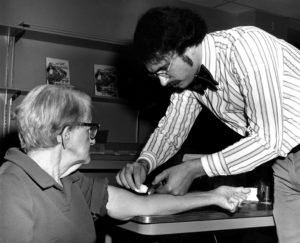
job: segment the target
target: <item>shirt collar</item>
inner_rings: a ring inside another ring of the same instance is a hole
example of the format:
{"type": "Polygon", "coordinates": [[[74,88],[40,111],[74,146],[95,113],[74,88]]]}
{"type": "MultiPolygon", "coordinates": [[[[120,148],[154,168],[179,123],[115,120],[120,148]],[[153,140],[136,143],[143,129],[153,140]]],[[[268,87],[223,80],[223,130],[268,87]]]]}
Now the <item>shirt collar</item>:
{"type": "Polygon", "coordinates": [[[202,52],[202,65],[203,65],[209,70],[213,77],[216,77],[216,48],[214,40],[212,36],[213,35],[207,34],[203,40],[201,44],[202,52]]]}
{"type": "MultiPolygon", "coordinates": [[[[5,159],[15,164],[23,169],[33,181],[34,181],[41,187],[45,189],[52,187],[56,187],[56,188],[61,190],[63,188],[47,173],[33,160],[27,155],[19,149],[17,148],[11,148],[6,152],[5,159]]],[[[78,180],[80,178],[75,174],[71,176],[72,183],[78,180]]]]}

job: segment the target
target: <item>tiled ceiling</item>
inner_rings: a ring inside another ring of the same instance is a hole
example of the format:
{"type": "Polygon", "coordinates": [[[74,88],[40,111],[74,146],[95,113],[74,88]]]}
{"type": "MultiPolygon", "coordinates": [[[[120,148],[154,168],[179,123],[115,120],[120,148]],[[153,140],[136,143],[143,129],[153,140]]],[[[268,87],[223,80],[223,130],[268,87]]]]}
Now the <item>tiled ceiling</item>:
{"type": "Polygon", "coordinates": [[[222,10],[234,14],[238,14],[255,9],[260,10],[266,11],[271,13],[287,17],[294,19],[300,20],[300,0],[181,0],[181,1],[199,5],[202,6],[222,10]]]}

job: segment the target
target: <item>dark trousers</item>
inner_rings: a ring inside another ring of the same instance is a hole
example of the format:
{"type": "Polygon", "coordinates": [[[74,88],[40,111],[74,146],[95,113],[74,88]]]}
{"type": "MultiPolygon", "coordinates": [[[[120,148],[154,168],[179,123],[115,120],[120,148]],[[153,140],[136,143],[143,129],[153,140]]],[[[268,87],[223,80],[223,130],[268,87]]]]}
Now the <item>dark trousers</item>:
{"type": "Polygon", "coordinates": [[[274,178],[274,216],[278,238],[280,243],[295,243],[300,242],[300,144],[290,152],[286,158],[277,158],[273,164],[274,178]]]}

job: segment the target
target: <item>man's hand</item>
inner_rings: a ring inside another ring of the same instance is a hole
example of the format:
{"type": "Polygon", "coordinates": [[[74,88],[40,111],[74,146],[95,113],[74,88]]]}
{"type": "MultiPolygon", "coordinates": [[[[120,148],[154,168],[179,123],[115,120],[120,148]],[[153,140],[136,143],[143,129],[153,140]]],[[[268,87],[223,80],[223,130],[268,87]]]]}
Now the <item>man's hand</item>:
{"type": "Polygon", "coordinates": [[[193,160],[187,161],[175,166],[169,168],[165,170],[155,177],[154,181],[151,183],[154,185],[161,183],[162,185],[157,188],[155,192],[160,193],[167,193],[175,195],[184,195],[188,190],[194,179],[201,176],[205,174],[200,161],[197,159],[193,160]]]}
{"type": "Polygon", "coordinates": [[[247,199],[248,194],[250,193],[250,189],[248,188],[240,187],[220,186],[212,191],[216,197],[216,205],[217,205],[231,212],[235,212],[242,202],[247,199]]]}
{"type": "Polygon", "coordinates": [[[146,179],[147,174],[149,170],[149,166],[147,162],[142,160],[133,163],[129,163],[121,169],[119,173],[117,174],[116,179],[118,184],[129,189],[135,190],[140,188],[141,185],[146,179]]]}

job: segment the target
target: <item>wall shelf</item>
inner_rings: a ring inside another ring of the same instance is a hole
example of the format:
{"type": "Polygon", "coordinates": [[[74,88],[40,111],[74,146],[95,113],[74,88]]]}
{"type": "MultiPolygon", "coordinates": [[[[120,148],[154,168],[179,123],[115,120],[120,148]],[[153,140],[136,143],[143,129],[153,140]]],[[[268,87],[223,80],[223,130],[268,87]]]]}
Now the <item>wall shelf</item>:
{"type": "Polygon", "coordinates": [[[113,98],[108,97],[92,96],[91,95],[92,101],[108,102],[111,103],[127,104],[131,103],[130,102],[124,99],[120,98],[116,98],[112,97],[113,98]]]}
{"type": "MultiPolygon", "coordinates": [[[[127,100],[119,98],[115,98],[95,96],[91,96],[92,101],[105,102],[111,103],[124,104],[129,104],[129,102],[127,100]]],[[[17,96],[22,95],[27,95],[29,91],[25,90],[22,90],[10,88],[6,88],[0,87],[0,93],[4,93],[13,94],[11,95],[17,94],[17,96]]]]}
{"type": "Polygon", "coordinates": [[[20,26],[12,26],[0,25],[0,35],[6,35],[15,36],[17,40],[23,38],[53,43],[70,45],[87,48],[96,49],[106,50],[111,51],[118,52],[122,51],[125,46],[130,44],[130,41],[114,41],[110,40],[102,39],[96,36],[90,36],[78,33],[73,33],[60,30],[54,30],[40,29],[32,27],[28,24],[21,23],[20,26]]]}
{"type": "Polygon", "coordinates": [[[30,91],[26,91],[17,89],[13,89],[0,87],[0,92],[4,92],[3,93],[7,92],[9,94],[15,94],[17,93],[19,95],[25,95],[30,91]]]}

